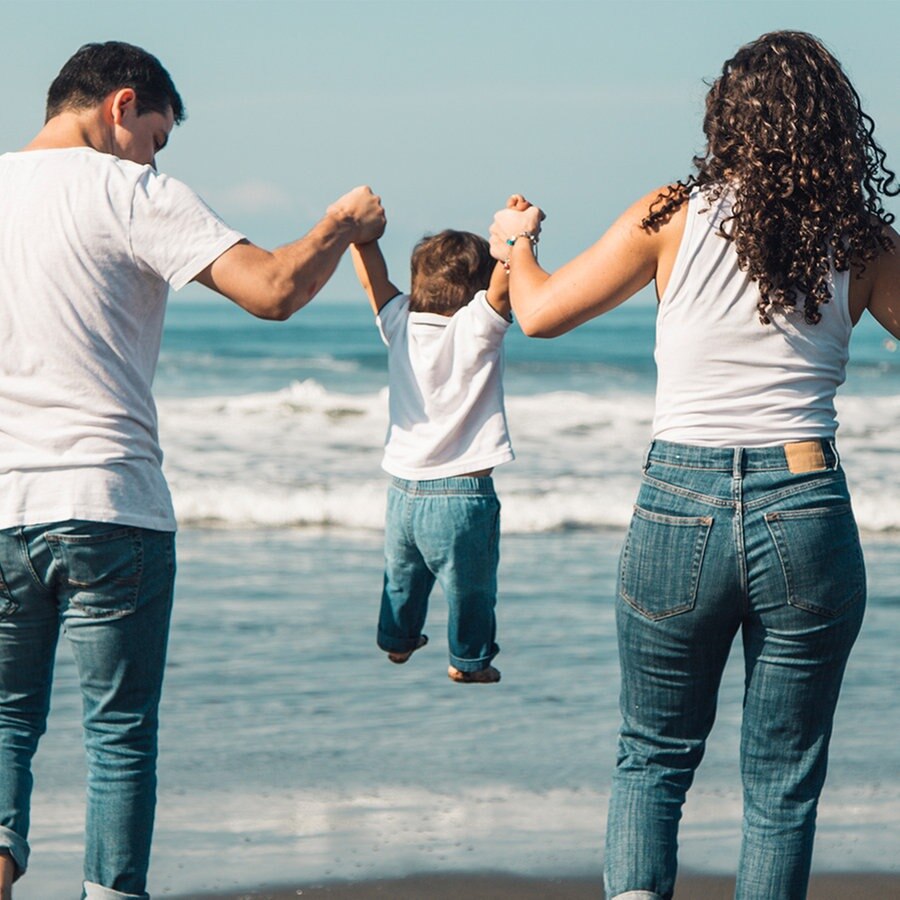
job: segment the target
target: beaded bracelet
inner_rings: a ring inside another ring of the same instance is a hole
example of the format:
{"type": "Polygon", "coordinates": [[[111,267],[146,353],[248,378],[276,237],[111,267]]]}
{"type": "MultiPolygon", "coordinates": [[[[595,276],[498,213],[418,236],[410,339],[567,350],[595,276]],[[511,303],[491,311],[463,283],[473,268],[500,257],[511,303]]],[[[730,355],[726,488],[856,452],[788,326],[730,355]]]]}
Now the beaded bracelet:
{"type": "Polygon", "coordinates": [[[507,245],[514,246],[519,237],[524,237],[528,239],[533,246],[538,243],[539,239],[537,233],[525,231],[506,239],[507,245]]]}
{"type": "MultiPolygon", "coordinates": [[[[530,243],[533,251],[539,239],[537,233],[525,231],[506,239],[506,244],[510,247],[514,246],[519,237],[527,238],[530,243]]],[[[510,270],[510,265],[511,253],[503,262],[504,269],[507,274],[510,270]]]]}

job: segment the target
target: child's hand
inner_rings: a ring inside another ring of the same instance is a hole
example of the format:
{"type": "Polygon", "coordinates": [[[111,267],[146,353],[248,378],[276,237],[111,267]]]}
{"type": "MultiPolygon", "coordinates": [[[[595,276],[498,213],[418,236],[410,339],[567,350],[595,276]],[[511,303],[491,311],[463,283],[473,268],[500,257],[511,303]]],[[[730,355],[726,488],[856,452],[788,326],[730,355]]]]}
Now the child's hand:
{"type": "Polygon", "coordinates": [[[533,205],[521,194],[513,194],[508,199],[506,205],[507,209],[512,209],[520,211],[524,211],[533,205]]]}

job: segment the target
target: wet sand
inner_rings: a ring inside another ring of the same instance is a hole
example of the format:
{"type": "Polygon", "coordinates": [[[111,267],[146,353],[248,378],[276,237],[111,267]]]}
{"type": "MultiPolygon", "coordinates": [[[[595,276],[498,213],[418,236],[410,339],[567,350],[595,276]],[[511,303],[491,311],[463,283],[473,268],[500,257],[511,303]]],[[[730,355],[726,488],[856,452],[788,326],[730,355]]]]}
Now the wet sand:
{"type": "MultiPolygon", "coordinates": [[[[603,900],[601,878],[524,878],[502,873],[462,875],[418,875],[400,879],[309,885],[299,883],[276,888],[260,888],[225,894],[197,894],[182,896],[171,900],[296,900],[300,896],[305,900],[367,900],[372,897],[387,900],[536,900],[603,900]]],[[[864,874],[847,873],[813,876],[807,900],[887,900],[900,897],[900,874],[864,874]]],[[[676,887],[675,900],[732,900],[734,887],[733,877],[682,875],[676,887]]]]}

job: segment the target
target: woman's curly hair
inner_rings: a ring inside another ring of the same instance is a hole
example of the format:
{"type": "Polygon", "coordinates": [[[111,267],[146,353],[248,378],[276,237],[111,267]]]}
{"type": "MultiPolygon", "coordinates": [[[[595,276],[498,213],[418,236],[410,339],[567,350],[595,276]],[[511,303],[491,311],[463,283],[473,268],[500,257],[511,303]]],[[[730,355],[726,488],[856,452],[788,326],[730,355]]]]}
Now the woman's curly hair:
{"type": "Polygon", "coordinates": [[[881,204],[880,195],[900,194],[894,173],[885,164],[886,155],[873,138],[874,122],[862,109],[860,98],[837,61],[814,36],[801,32],[781,31],[767,34],[741,48],[725,65],[707,95],[704,128],[707,144],[705,153],[692,159],[698,172],[660,192],[642,223],[645,229],[655,228],[667,221],[696,185],[713,202],[727,192],[732,198],[731,214],[719,228],[724,238],[734,241],[740,266],[758,285],[761,297],[758,307],[761,322],[768,325],[774,309],[790,310],[803,294],[805,320],[812,325],[821,319],[820,307],[830,300],[830,268],[845,272],[851,265],[862,271],[867,261],[893,246],[881,228],[895,219],[881,204]]]}

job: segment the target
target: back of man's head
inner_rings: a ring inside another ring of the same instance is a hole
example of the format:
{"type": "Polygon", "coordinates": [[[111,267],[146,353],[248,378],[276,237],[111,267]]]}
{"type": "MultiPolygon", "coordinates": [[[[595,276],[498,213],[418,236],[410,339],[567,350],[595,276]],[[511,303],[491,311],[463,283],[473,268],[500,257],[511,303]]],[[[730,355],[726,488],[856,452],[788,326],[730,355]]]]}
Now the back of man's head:
{"type": "Polygon", "coordinates": [[[157,112],[164,114],[171,107],[176,125],[185,119],[184,105],[169,74],[156,57],[144,50],[128,43],[111,41],[104,43],[92,43],[82,46],[65,64],[49,88],[47,100],[46,121],[64,111],[88,109],[98,105],[112,92],[122,88],[131,88],[135,91],[138,113],[157,112]]]}

